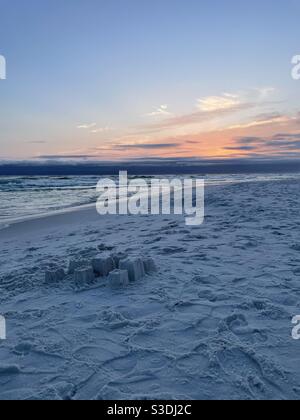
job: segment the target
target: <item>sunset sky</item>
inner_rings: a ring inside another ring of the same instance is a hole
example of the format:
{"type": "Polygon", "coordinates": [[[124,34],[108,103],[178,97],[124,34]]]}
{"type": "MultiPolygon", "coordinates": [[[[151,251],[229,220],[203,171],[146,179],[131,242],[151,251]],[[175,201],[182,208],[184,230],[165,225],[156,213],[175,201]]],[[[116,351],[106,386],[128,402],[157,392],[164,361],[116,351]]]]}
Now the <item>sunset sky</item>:
{"type": "Polygon", "coordinates": [[[300,82],[291,79],[292,57],[300,53],[300,0],[255,0],[248,2],[235,0],[0,0],[0,52],[7,60],[7,80],[0,80],[0,160],[45,159],[87,159],[114,160],[149,157],[250,158],[263,157],[286,158],[300,157],[300,82]]]}

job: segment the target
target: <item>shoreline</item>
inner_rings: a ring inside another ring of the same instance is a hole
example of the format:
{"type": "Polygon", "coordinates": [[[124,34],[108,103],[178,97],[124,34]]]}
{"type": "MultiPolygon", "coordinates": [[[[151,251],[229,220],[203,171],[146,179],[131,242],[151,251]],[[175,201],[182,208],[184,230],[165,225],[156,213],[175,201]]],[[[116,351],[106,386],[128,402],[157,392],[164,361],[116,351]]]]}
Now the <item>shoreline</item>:
{"type": "Polygon", "coordinates": [[[95,208],[95,203],[91,204],[87,204],[79,206],[65,208],[60,210],[53,211],[46,213],[42,213],[38,215],[26,216],[13,219],[11,219],[7,221],[0,222],[0,232],[3,230],[13,226],[18,225],[29,222],[37,221],[38,220],[51,218],[56,216],[65,215],[86,210],[91,210],[94,206],[95,208]]]}
{"type": "MultiPolygon", "coordinates": [[[[81,212],[85,210],[92,210],[96,205],[96,200],[95,202],[81,205],[77,206],[71,206],[56,210],[38,214],[35,215],[23,216],[18,217],[3,221],[0,220],[0,234],[7,229],[13,226],[25,224],[31,222],[52,218],[58,216],[66,215],[74,213],[81,212]]],[[[205,181],[205,190],[212,188],[220,188],[228,186],[243,184],[250,184],[266,182],[274,182],[295,181],[299,178],[292,173],[283,178],[278,174],[272,174],[274,178],[269,179],[249,180],[215,181],[213,180],[209,182],[205,181]]],[[[256,176],[264,176],[259,174],[253,174],[256,176]]],[[[300,172],[298,175],[300,179],[300,172]]]]}

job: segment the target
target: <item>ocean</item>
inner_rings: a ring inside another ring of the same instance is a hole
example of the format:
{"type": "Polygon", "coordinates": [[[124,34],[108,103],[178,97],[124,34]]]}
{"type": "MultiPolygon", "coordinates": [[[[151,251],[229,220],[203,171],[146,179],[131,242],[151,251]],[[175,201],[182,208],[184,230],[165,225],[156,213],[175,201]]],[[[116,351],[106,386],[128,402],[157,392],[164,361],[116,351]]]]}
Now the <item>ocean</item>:
{"type": "MultiPolygon", "coordinates": [[[[97,199],[96,186],[101,177],[93,176],[58,176],[8,177],[4,176],[0,178],[0,225],[6,225],[16,220],[36,217],[83,206],[95,203],[97,199]]],[[[247,182],[276,181],[287,179],[300,179],[300,173],[293,173],[291,174],[267,174],[209,175],[205,176],[199,175],[200,178],[204,178],[206,186],[247,182]]],[[[142,177],[149,181],[154,177],[142,177]]],[[[119,178],[112,175],[112,179],[116,180],[119,178]]],[[[175,177],[169,176],[170,179],[175,177]]]]}

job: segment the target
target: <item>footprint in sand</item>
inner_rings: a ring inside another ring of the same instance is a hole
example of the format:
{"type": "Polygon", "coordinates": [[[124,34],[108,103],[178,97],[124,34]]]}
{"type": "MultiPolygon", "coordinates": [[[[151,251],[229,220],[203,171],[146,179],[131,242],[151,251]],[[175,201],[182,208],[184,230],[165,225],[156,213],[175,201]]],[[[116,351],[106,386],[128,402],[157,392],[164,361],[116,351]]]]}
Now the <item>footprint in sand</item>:
{"type": "Polygon", "coordinates": [[[221,367],[233,382],[238,378],[242,385],[244,387],[248,388],[254,398],[267,398],[271,396],[281,399],[283,398],[283,389],[280,385],[286,386],[283,381],[284,377],[283,373],[276,368],[266,359],[261,359],[259,362],[253,353],[253,355],[241,348],[235,347],[222,350],[217,354],[217,358],[221,367]]]}
{"type": "Polygon", "coordinates": [[[166,368],[170,364],[172,360],[161,352],[151,351],[140,349],[132,349],[129,354],[122,357],[116,358],[104,364],[104,367],[120,373],[127,374],[133,371],[141,372],[142,371],[146,371],[150,369],[153,371],[162,370],[166,368]]]}
{"type": "Polygon", "coordinates": [[[228,328],[234,333],[238,335],[240,334],[244,334],[245,332],[249,331],[249,328],[248,323],[246,317],[242,314],[235,314],[225,319],[225,322],[228,328]]]}
{"type": "Polygon", "coordinates": [[[227,329],[237,336],[241,340],[246,343],[249,344],[263,343],[268,341],[268,335],[264,331],[250,327],[245,316],[242,314],[235,314],[230,316],[220,323],[219,330],[221,332],[227,329]]]}
{"type": "Polygon", "coordinates": [[[203,290],[198,293],[199,298],[202,299],[207,300],[212,303],[225,301],[229,299],[229,296],[221,292],[220,293],[216,292],[211,291],[213,290],[203,290]]]}
{"type": "Polygon", "coordinates": [[[190,375],[197,375],[201,376],[209,367],[209,359],[207,355],[200,353],[193,353],[186,355],[178,359],[177,364],[177,368],[185,373],[185,374],[190,375]]]}

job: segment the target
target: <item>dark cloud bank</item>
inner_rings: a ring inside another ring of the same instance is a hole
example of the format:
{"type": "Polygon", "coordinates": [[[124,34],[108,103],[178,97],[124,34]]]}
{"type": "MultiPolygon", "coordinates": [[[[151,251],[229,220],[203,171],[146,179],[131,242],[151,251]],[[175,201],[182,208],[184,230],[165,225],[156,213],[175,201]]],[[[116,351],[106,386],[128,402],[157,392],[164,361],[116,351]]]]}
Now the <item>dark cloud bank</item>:
{"type": "Polygon", "coordinates": [[[4,162],[0,163],[0,176],[56,176],[79,175],[113,175],[117,174],[122,170],[127,170],[129,174],[136,175],[160,175],[191,174],[219,174],[252,173],[300,172],[300,159],[291,157],[290,159],[271,159],[267,158],[245,159],[211,160],[187,159],[158,159],[160,158],[139,159],[126,162],[89,162],[80,160],[66,161],[60,160],[58,156],[51,156],[47,161],[9,162],[4,162]]]}

